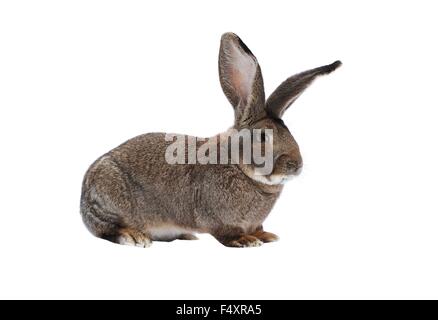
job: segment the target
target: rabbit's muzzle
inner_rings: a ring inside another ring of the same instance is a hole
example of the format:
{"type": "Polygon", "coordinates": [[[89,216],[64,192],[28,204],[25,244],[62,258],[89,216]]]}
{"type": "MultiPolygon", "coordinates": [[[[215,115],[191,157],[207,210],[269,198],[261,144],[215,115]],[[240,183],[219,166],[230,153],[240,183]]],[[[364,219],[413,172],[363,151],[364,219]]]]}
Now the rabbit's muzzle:
{"type": "Polygon", "coordinates": [[[281,174],[288,176],[294,175],[298,175],[301,173],[303,164],[302,160],[300,155],[294,154],[293,156],[287,155],[283,155],[278,158],[275,165],[274,170],[276,173],[281,174]]]}
{"type": "Polygon", "coordinates": [[[295,160],[287,160],[286,162],[286,166],[288,175],[298,175],[301,173],[302,169],[302,162],[303,161],[299,162],[295,160]]]}

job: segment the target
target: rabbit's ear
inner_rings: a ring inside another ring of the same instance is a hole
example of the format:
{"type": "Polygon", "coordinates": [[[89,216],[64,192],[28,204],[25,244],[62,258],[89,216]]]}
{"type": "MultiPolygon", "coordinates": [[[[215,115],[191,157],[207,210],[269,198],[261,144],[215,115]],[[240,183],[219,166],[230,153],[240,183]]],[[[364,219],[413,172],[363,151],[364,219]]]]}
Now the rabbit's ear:
{"type": "Polygon", "coordinates": [[[335,61],[334,63],[313,69],[294,75],[286,80],[271,94],[266,103],[266,109],[270,115],[276,118],[281,118],[287,109],[302,93],[312,82],[318,76],[330,73],[336,69],[341,65],[341,61],[335,61]]]}
{"type": "Polygon", "coordinates": [[[234,108],[235,112],[235,120],[237,125],[243,125],[251,123],[267,115],[264,108],[265,100],[263,82],[261,71],[256,58],[238,36],[233,33],[225,33],[221,39],[219,58],[219,73],[221,86],[226,96],[234,108]]]}

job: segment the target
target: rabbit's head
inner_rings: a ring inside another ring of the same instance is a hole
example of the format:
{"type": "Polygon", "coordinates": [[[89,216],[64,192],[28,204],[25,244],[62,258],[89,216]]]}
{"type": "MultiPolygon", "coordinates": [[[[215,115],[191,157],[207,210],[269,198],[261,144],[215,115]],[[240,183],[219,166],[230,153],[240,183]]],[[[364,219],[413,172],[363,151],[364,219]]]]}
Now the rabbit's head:
{"type": "Polygon", "coordinates": [[[243,164],[239,162],[244,172],[252,178],[263,183],[273,185],[280,184],[290,177],[299,173],[302,166],[302,160],[298,145],[281,118],[290,105],[295,101],[317,76],[330,73],[341,65],[340,61],[297,74],[287,79],[265,100],[263,80],[261,70],[256,58],[238,36],[232,33],[227,33],[222,36],[219,57],[219,72],[221,85],[226,96],[234,108],[235,114],[234,129],[240,130],[247,129],[257,134],[251,136],[256,138],[252,140],[253,147],[257,146],[263,151],[270,150],[272,154],[272,164],[269,172],[260,172],[260,163],[255,162],[243,164]]]}

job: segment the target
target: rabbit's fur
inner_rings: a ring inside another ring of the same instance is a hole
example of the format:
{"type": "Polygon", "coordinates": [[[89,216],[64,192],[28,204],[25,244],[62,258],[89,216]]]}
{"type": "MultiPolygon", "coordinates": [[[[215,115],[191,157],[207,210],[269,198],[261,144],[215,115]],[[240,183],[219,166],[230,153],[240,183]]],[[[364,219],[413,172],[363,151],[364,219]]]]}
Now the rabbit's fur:
{"type": "MultiPolygon", "coordinates": [[[[270,175],[262,176],[256,174],[256,165],[239,162],[235,164],[169,164],[165,158],[166,149],[173,141],[166,141],[164,133],[149,133],[134,138],[117,147],[101,157],[92,164],[84,177],[81,200],[81,215],[86,226],[96,236],[118,243],[145,247],[151,244],[152,240],[172,241],[176,239],[195,240],[194,233],[210,233],[225,246],[238,247],[258,246],[263,243],[277,240],[277,236],[263,230],[262,225],[281,193],[285,179],[300,172],[302,161],[298,146],[281,118],[284,112],[318,75],[330,73],[340,65],[339,61],[329,65],[307,71],[291,77],[281,84],[265,102],[262,74],[256,58],[241,40],[233,32],[222,35],[219,59],[220,82],[225,94],[235,110],[234,129],[273,129],[273,152],[274,166],[270,175]]],[[[215,144],[235,134],[232,129],[206,142],[215,144]]]]}

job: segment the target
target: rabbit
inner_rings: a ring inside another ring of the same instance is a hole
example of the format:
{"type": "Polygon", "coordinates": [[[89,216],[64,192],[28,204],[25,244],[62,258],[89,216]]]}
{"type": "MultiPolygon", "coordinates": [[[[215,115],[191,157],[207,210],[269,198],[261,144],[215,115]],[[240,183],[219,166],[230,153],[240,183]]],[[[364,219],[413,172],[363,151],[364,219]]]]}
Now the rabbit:
{"type": "MultiPolygon", "coordinates": [[[[265,100],[262,74],[257,59],[237,35],[233,33],[226,33],[221,36],[219,59],[219,74],[221,87],[234,109],[234,125],[222,134],[205,140],[215,146],[218,140],[230,139],[237,130],[271,129],[272,135],[273,168],[268,175],[257,175],[257,164],[238,161],[234,163],[218,164],[169,164],[165,157],[166,149],[175,141],[169,141],[164,133],[149,133],[134,137],[100,157],[90,166],[83,179],[80,208],[80,212],[85,225],[94,236],[120,244],[147,247],[154,241],[197,240],[196,233],[209,233],[226,247],[253,247],[278,240],[278,236],[263,229],[263,223],[281,194],[285,181],[299,174],[303,164],[298,145],[282,120],[283,114],[317,76],[330,73],[341,65],[340,61],[294,75],[286,80],[265,100]]],[[[268,137],[262,134],[253,143],[265,144],[268,137]]],[[[176,135],[186,141],[195,137],[176,135]]]]}

